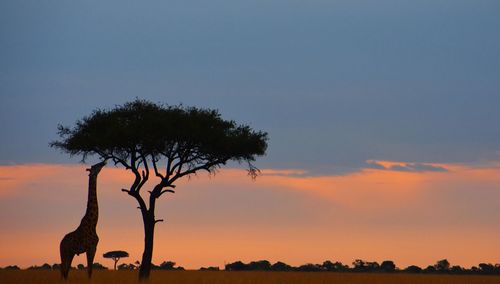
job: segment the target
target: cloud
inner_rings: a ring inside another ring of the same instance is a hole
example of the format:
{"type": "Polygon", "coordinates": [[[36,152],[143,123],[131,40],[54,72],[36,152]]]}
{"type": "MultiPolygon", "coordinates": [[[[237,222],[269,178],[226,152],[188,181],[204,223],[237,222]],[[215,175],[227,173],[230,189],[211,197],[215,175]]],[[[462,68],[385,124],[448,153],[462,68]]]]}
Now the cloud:
{"type": "Polygon", "coordinates": [[[387,161],[368,160],[366,163],[368,168],[384,170],[400,171],[409,172],[447,172],[449,171],[446,167],[437,164],[423,163],[399,162],[387,161]]]}

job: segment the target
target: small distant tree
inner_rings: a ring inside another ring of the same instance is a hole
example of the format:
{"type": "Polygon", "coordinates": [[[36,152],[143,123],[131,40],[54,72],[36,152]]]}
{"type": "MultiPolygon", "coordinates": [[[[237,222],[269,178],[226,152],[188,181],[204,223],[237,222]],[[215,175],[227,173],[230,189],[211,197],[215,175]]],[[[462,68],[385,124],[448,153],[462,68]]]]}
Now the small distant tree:
{"type": "Polygon", "coordinates": [[[130,264],[123,263],[117,266],[117,270],[132,270],[136,269],[136,266],[134,264],[130,263],[130,264]]]}
{"type": "Polygon", "coordinates": [[[270,270],[271,266],[270,262],[266,260],[262,260],[258,261],[253,261],[251,262],[247,265],[249,270],[264,271],[270,270]]]}
{"type": "Polygon", "coordinates": [[[408,267],[404,269],[404,272],[414,273],[418,273],[422,272],[422,268],[418,267],[420,266],[413,265],[412,265],[408,266],[408,267]]]}
{"type": "Polygon", "coordinates": [[[223,120],[217,110],[203,109],[193,107],[173,106],[157,104],[144,100],[138,99],[110,110],[96,110],[89,116],[78,121],[74,127],[59,126],[59,135],[61,140],[52,142],[50,146],[58,148],[72,155],[82,155],[84,161],[88,155],[97,155],[100,159],[113,161],[117,165],[121,165],[133,174],[134,180],[128,189],[121,189],[137,201],[142,217],[144,229],[144,247],[139,274],[141,281],[149,278],[152,264],[155,224],[164,220],[155,217],[156,201],[166,193],[173,193],[179,179],[188,177],[202,171],[213,173],[228,162],[233,161],[247,164],[249,176],[255,177],[259,171],[253,164],[256,158],[266,153],[268,136],[266,132],[254,131],[250,126],[237,124],[234,120],[223,120]],[[158,180],[149,192],[149,196],[144,198],[142,189],[150,177],[150,170],[158,180]]]}
{"type": "Polygon", "coordinates": [[[436,270],[435,266],[431,265],[427,266],[423,271],[425,273],[435,273],[436,271],[436,270]]]}
{"type": "Polygon", "coordinates": [[[108,268],[105,266],[97,262],[92,264],[93,269],[107,270],[108,268]]]}
{"type": "Polygon", "coordinates": [[[353,270],[356,271],[365,271],[367,269],[366,262],[360,259],[356,259],[352,264],[353,266],[353,270]]]}
{"type": "Polygon", "coordinates": [[[78,264],[77,267],[77,269],[81,270],[85,269],[85,266],[82,264],[78,264]]]}
{"type": "Polygon", "coordinates": [[[481,271],[482,272],[486,274],[492,274],[495,270],[495,266],[493,264],[487,263],[481,263],[480,262],[479,267],[481,271]]]}
{"type": "Polygon", "coordinates": [[[184,268],[180,266],[176,267],[175,268],[176,263],[172,261],[165,261],[160,264],[160,265],[156,267],[156,269],[163,270],[184,270],[184,268]]]}
{"type": "Polygon", "coordinates": [[[240,261],[235,261],[237,262],[230,263],[225,265],[225,270],[228,271],[238,271],[247,270],[247,265],[240,261]]]}
{"type": "Polygon", "coordinates": [[[60,264],[59,263],[55,263],[52,265],[52,269],[55,270],[59,270],[60,268],[60,264]]]}
{"type": "Polygon", "coordinates": [[[273,271],[289,271],[293,270],[293,267],[283,262],[279,261],[275,263],[269,268],[273,271]]]}
{"type": "Polygon", "coordinates": [[[396,268],[396,266],[393,261],[387,260],[385,262],[384,260],[380,266],[380,269],[384,272],[394,272],[396,268]]]}
{"type": "Polygon", "coordinates": [[[219,267],[215,266],[211,266],[207,267],[202,267],[198,270],[203,271],[219,271],[220,269],[219,267]]]}
{"type": "Polygon", "coordinates": [[[117,268],[117,264],[120,259],[120,258],[124,258],[129,256],[129,254],[125,251],[110,251],[103,254],[104,259],[105,258],[111,258],[114,262],[114,270],[118,269],[117,268]]]}
{"type": "Polygon", "coordinates": [[[315,264],[309,263],[307,264],[301,265],[295,269],[298,271],[305,272],[315,272],[322,271],[322,266],[318,264],[315,264]]]}
{"type": "Polygon", "coordinates": [[[450,267],[449,271],[452,273],[456,274],[460,274],[465,272],[467,270],[458,265],[456,265],[451,267],[450,267]]]}
{"type": "Polygon", "coordinates": [[[437,261],[434,267],[435,267],[436,271],[441,272],[445,272],[449,271],[450,267],[450,264],[448,260],[447,259],[444,259],[437,261]]]}

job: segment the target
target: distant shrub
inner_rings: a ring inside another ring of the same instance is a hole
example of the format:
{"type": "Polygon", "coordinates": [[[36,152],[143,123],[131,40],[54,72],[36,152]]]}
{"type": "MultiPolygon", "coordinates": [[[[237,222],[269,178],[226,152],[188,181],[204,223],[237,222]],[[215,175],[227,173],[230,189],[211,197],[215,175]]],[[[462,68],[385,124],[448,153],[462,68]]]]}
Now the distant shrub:
{"type": "Polygon", "coordinates": [[[209,266],[211,267],[202,267],[198,270],[203,271],[218,271],[220,270],[219,267],[209,266]]]}
{"type": "Polygon", "coordinates": [[[414,265],[411,265],[404,269],[404,272],[413,273],[418,273],[422,272],[422,268],[419,267],[414,265]]]}

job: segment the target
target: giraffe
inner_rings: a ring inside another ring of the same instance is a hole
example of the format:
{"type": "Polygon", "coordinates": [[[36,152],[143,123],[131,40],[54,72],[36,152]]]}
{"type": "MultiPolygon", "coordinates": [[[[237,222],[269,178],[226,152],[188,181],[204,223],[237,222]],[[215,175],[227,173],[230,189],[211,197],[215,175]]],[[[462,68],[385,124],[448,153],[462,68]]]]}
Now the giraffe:
{"type": "Polygon", "coordinates": [[[82,219],[80,224],[76,230],[65,235],[60,244],[61,272],[63,278],[67,279],[69,271],[74,255],[78,255],[85,252],[86,253],[88,268],[87,266],[89,279],[92,274],[92,266],[97,246],[99,239],[96,232],[96,227],[98,220],[97,182],[97,177],[102,168],[107,164],[103,161],[92,166],[86,171],[89,171],[89,179],[88,198],[86,212],[82,219]]]}

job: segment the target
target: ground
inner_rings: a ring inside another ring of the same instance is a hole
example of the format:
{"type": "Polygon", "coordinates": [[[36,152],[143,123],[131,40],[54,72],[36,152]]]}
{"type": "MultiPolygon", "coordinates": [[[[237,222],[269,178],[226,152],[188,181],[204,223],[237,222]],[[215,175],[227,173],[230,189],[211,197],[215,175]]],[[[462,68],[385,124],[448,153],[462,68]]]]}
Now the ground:
{"type": "MultiPolygon", "coordinates": [[[[454,275],[428,275],[397,273],[393,274],[371,273],[350,273],[316,272],[312,273],[304,272],[236,272],[214,271],[152,271],[151,280],[147,284],[164,283],[189,284],[202,283],[200,284],[223,283],[248,284],[252,283],[267,284],[265,283],[296,284],[309,283],[369,284],[466,284],[495,284],[500,283],[500,276],[454,275]]],[[[61,280],[59,272],[47,270],[31,271],[12,271],[0,270],[0,283],[5,284],[14,283],[18,284],[31,283],[35,284],[52,283],[137,283],[137,271],[96,271],[91,281],[87,280],[86,271],[71,271],[68,281],[61,280]]]]}

